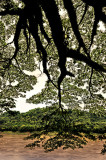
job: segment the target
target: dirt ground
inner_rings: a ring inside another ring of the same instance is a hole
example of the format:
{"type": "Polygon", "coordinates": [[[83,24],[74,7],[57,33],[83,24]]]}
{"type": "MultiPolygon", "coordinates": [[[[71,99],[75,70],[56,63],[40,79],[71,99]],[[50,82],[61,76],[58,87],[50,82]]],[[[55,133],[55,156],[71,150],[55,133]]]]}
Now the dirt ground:
{"type": "Polygon", "coordinates": [[[84,148],[72,150],[73,149],[62,150],[61,148],[57,150],[47,153],[44,152],[43,148],[36,148],[32,150],[28,149],[30,148],[25,148],[25,145],[29,143],[35,141],[33,140],[24,140],[22,139],[26,136],[24,135],[12,135],[4,134],[2,138],[0,138],[0,160],[106,160],[106,155],[102,155],[101,152],[102,147],[103,149],[103,143],[105,142],[101,141],[97,140],[98,141],[89,141],[87,145],[84,146],[84,148]]]}

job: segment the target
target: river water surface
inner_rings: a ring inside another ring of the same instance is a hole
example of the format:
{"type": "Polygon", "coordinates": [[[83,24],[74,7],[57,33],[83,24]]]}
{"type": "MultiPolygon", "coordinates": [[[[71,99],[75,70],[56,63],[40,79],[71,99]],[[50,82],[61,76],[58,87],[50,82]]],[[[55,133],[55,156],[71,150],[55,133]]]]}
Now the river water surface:
{"type": "Polygon", "coordinates": [[[101,152],[101,148],[102,150],[104,141],[89,141],[87,145],[84,146],[84,148],[72,150],[73,149],[62,150],[61,148],[57,150],[47,153],[45,153],[43,148],[36,148],[32,150],[28,149],[30,148],[25,148],[25,145],[29,143],[35,141],[33,140],[24,140],[22,139],[26,136],[24,135],[13,135],[3,134],[3,136],[4,137],[0,138],[0,160],[106,160],[106,155],[102,155],[101,152]]]}

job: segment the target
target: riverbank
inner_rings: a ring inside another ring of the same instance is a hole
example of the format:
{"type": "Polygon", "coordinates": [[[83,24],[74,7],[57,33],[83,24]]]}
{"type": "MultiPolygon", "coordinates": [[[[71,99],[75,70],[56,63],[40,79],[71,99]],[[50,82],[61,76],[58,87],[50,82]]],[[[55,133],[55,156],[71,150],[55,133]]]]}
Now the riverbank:
{"type": "Polygon", "coordinates": [[[96,140],[97,141],[92,141],[90,140],[87,145],[84,146],[84,148],[76,149],[75,150],[69,149],[65,150],[61,149],[61,148],[52,152],[46,153],[45,153],[43,148],[36,148],[32,150],[28,148],[25,148],[25,144],[26,146],[29,142],[30,143],[34,142],[34,140],[24,140],[24,138],[29,134],[27,133],[19,134],[13,133],[15,134],[7,133],[2,133],[3,135],[4,136],[0,138],[0,159],[3,160],[12,160],[10,159],[19,160],[98,160],[104,160],[106,159],[106,155],[102,155],[101,153],[101,149],[103,148],[104,141],[96,140]]]}

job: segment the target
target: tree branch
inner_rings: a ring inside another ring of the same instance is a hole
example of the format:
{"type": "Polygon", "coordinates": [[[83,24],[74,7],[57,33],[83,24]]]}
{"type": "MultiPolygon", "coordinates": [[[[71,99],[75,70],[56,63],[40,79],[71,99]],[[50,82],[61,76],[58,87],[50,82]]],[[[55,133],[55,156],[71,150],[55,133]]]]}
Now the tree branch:
{"type": "Polygon", "coordinates": [[[73,58],[73,59],[84,62],[89,66],[96,70],[97,71],[106,72],[106,69],[104,68],[102,68],[104,67],[95,62],[90,59],[81,53],[75,50],[70,49],[67,53],[67,55],[66,53],[67,57],[73,58]]]}
{"type": "Polygon", "coordinates": [[[22,14],[22,9],[18,8],[17,10],[14,9],[2,11],[0,13],[1,16],[10,15],[18,15],[18,16],[22,14]]]}

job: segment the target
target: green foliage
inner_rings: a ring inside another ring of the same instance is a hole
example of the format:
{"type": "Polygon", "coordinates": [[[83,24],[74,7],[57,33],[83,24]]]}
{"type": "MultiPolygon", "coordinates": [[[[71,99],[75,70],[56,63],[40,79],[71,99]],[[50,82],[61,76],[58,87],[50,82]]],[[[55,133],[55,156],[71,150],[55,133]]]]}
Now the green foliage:
{"type": "Polygon", "coordinates": [[[11,131],[15,132],[18,131],[18,125],[13,125],[11,131]]]}
{"type": "Polygon", "coordinates": [[[82,133],[80,132],[89,133],[99,133],[104,134],[106,130],[106,117],[105,115],[103,116],[96,115],[93,113],[88,112],[74,109],[75,110],[70,110],[70,109],[63,112],[60,111],[53,107],[52,109],[47,107],[48,108],[39,108],[31,110],[25,113],[21,113],[12,111],[10,112],[6,112],[0,115],[0,129],[3,130],[8,130],[24,132],[28,131],[32,132],[33,131],[43,130],[43,129],[49,132],[54,132],[54,131],[58,132],[62,132],[62,131],[66,132],[69,131],[73,133],[82,133]]]}
{"type": "Polygon", "coordinates": [[[94,140],[98,138],[101,139],[106,139],[106,117],[105,113],[102,117],[93,113],[86,111],[76,109],[70,110],[72,109],[62,111],[55,107],[48,107],[46,108],[37,108],[29,111],[25,113],[13,112],[6,112],[1,114],[0,117],[0,131],[11,131],[15,132],[17,131],[22,133],[23,132],[31,132],[32,134],[28,137],[25,139],[35,139],[34,143],[30,144],[29,144],[25,147],[30,147],[32,148],[36,146],[40,147],[41,143],[44,148],[46,152],[51,151],[60,147],[63,147],[63,149],[66,149],[71,147],[73,149],[77,147],[81,147],[87,143],[86,139],[83,137],[86,137],[94,140]]]}
{"type": "MultiPolygon", "coordinates": [[[[61,146],[65,145],[65,148],[70,147],[74,149],[76,146],[81,147],[80,144],[84,144],[85,140],[78,139],[81,137],[81,133],[85,133],[86,136],[90,138],[95,139],[94,133],[102,134],[105,137],[104,133],[106,132],[106,102],[104,94],[105,92],[105,74],[102,72],[106,72],[105,63],[105,35],[103,29],[99,29],[99,22],[102,21],[102,25],[103,27],[106,20],[105,9],[105,4],[104,0],[95,2],[95,0],[90,1],[88,0],[40,0],[36,1],[34,0],[30,1],[26,0],[19,1],[9,0],[2,0],[0,3],[0,112],[7,111],[7,112],[0,115],[0,131],[18,131],[22,132],[31,131],[29,132],[36,131],[38,132],[33,136],[41,138],[42,134],[46,134],[49,132],[56,132],[57,134],[46,142],[43,147],[47,150],[53,150],[61,146]],[[41,92],[27,99],[27,102],[37,104],[42,103],[50,107],[40,109],[32,110],[26,113],[21,114],[17,112],[13,112],[9,109],[15,107],[15,98],[24,97],[26,92],[32,90],[37,81],[36,75],[30,73],[36,70],[40,70],[41,68],[39,64],[42,62],[43,67],[43,71],[46,75],[48,79],[45,83],[45,88],[43,88],[41,92]],[[83,104],[83,110],[79,110],[83,104]],[[65,106],[69,110],[64,110],[65,106]],[[64,14],[60,14],[62,10],[64,14]]],[[[32,144],[35,146],[40,144],[41,139],[32,144]]]]}
{"type": "Polygon", "coordinates": [[[39,69],[40,71],[40,64],[42,61],[43,67],[43,72],[47,75],[48,79],[43,90],[39,93],[33,96],[27,100],[27,102],[36,104],[43,103],[47,105],[52,105],[59,102],[59,85],[60,87],[60,98],[62,106],[70,108],[78,108],[83,103],[85,108],[94,112],[94,113],[102,115],[105,110],[106,103],[103,94],[105,91],[104,76],[106,75],[101,72],[105,72],[105,34],[103,29],[100,29],[99,25],[100,19],[103,27],[105,22],[104,18],[99,19],[104,15],[105,11],[104,3],[102,1],[99,8],[95,8],[99,6],[99,0],[96,4],[92,5],[92,1],[88,3],[89,0],[64,0],[30,1],[16,1],[2,0],[0,3],[0,69],[0,99],[2,99],[2,103],[9,98],[25,97],[26,91],[30,91],[37,82],[36,75],[27,75],[25,71],[29,71],[29,73],[39,69]],[[59,82],[59,78],[62,80],[60,85],[59,82]],[[98,16],[100,12],[100,18],[98,16]],[[72,77],[69,75],[75,75],[72,77]],[[96,12],[98,9],[98,13],[96,12]]]}
{"type": "MultiPolygon", "coordinates": [[[[22,132],[31,132],[36,130],[35,127],[35,125],[22,125],[21,127],[20,125],[19,131],[22,132]]],[[[18,129],[18,128],[17,127],[17,129],[18,129]]]]}

